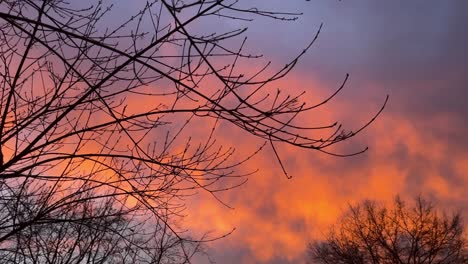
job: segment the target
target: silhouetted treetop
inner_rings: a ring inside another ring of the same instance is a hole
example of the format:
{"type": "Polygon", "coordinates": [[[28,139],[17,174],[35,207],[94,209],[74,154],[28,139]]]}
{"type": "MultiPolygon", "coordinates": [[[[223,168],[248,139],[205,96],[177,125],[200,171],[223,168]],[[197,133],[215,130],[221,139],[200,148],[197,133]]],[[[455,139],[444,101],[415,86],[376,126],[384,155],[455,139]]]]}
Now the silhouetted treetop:
{"type": "Polygon", "coordinates": [[[323,241],[316,241],[309,245],[310,258],[317,263],[341,263],[346,264],[357,263],[372,263],[376,264],[389,263],[403,263],[426,264],[430,263],[449,264],[461,264],[468,263],[468,243],[463,221],[459,213],[449,215],[442,213],[429,202],[420,197],[416,198],[414,203],[411,207],[397,197],[391,206],[386,206],[373,201],[367,201],[351,206],[336,225],[332,227],[323,241]]]}

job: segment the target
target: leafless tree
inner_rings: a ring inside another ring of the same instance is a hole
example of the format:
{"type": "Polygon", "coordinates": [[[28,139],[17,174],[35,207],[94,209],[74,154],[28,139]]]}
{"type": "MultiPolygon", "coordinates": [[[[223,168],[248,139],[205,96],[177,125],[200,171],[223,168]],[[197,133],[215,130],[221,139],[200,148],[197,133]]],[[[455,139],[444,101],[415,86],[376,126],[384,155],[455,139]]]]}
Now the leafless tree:
{"type": "MultiPolygon", "coordinates": [[[[28,226],[20,232],[16,232],[9,241],[9,245],[0,252],[0,263],[7,263],[155,263],[188,263],[194,253],[202,253],[201,244],[190,240],[185,240],[175,236],[168,230],[167,219],[151,221],[145,216],[139,216],[117,208],[112,202],[100,203],[97,208],[94,201],[87,200],[82,202],[75,201],[61,210],[51,218],[43,218],[28,226]],[[129,219],[131,217],[138,219],[129,219]]],[[[8,208],[12,211],[18,212],[19,208],[8,208]]]]}
{"type": "Polygon", "coordinates": [[[355,206],[350,206],[349,212],[345,213],[337,225],[332,228],[324,241],[316,241],[310,245],[310,257],[317,263],[372,263],[376,264],[387,263],[424,264],[432,263],[447,264],[461,264],[468,263],[468,244],[463,221],[459,212],[449,216],[437,210],[431,203],[420,197],[416,197],[414,206],[409,207],[398,196],[390,208],[372,201],[366,201],[355,206]]]}
{"type": "Polygon", "coordinates": [[[354,136],[371,123],[375,117],[354,131],[346,131],[337,123],[316,127],[301,126],[298,119],[331,100],[343,87],[346,81],[324,101],[315,105],[306,105],[301,98],[302,94],[292,94],[281,89],[271,90],[270,84],[285,76],[312,45],[319,32],[298,56],[277,71],[272,71],[269,62],[256,70],[243,71],[241,66],[262,56],[245,53],[245,28],[222,31],[205,26],[211,22],[242,21],[246,23],[258,17],[276,20],[295,20],[299,14],[262,10],[248,6],[250,1],[226,0],[168,0],[136,1],[131,5],[141,6],[136,13],[114,13],[111,4],[101,1],[23,0],[0,0],[0,254],[3,262],[47,262],[51,263],[104,262],[125,262],[130,258],[153,262],[186,262],[203,239],[189,239],[188,232],[174,224],[184,217],[185,200],[199,191],[206,191],[218,200],[217,193],[241,185],[252,172],[241,174],[236,169],[265,146],[271,148],[286,175],[278,145],[286,144],[336,155],[327,150],[329,146],[354,136]],[[235,158],[235,149],[215,140],[220,125],[236,127],[264,141],[255,152],[243,154],[243,159],[235,158]]]}

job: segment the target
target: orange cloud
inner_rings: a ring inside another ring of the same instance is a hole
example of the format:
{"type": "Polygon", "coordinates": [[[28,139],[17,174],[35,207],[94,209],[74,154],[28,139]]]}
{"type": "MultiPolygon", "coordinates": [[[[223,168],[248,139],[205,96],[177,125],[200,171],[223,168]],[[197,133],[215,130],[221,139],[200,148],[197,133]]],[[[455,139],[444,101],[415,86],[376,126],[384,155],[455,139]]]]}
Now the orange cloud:
{"type": "MultiPolygon", "coordinates": [[[[464,174],[468,169],[466,155],[455,155],[447,159],[451,142],[441,140],[424,130],[406,115],[388,111],[361,136],[355,139],[355,145],[371,145],[370,151],[360,156],[342,159],[283,146],[279,147],[281,155],[289,173],[294,176],[292,180],[286,180],[269,148],[246,165],[250,168],[260,168],[261,172],[249,178],[247,185],[222,194],[220,199],[237,208],[233,211],[227,209],[212,199],[198,199],[189,209],[188,221],[198,230],[215,230],[220,234],[228,232],[235,226],[237,231],[220,242],[214,244],[214,251],[228,251],[234,248],[245,248],[249,252],[247,258],[253,263],[261,263],[281,259],[295,263],[303,261],[308,241],[312,239],[320,239],[331,224],[335,222],[347,205],[366,199],[389,201],[399,193],[404,199],[419,194],[434,196],[444,204],[454,201],[468,201],[465,196],[468,177],[464,174]],[[450,167],[461,179],[463,183],[457,185],[445,169],[450,167]]],[[[304,123],[329,120],[336,113],[348,113],[353,120],[363,120],[372,115],[367,112],[357,113],[350,108],[352,104],[338,99],[336,104],[331,104],[319,118],[312,117],[304,123]]],[[[223,143],[237,146],[240,153],[253,152],[253,146],[259,145],[258,140],[239,135],[244,132],[232,132],[227,127],[228,133],[218,133],[223,143]]],[[[421,120],[425,126],[436,127],[443,125],[455,129],[460,125],[448,116],[440,115],[421,120]]],[[[292,80],[291,84],[294,88],[305,80],[292,80]]]]}
{"type": "MultiPolygon", "coordinates": [[[[228,251],[241,248],[246,249],[246,255],[240,256],[244,263],[268,262],[274,259],[282,259],[292,262],[301,262],[309,240],[321,238],[331,224],[335,222],[348,203],[352,203],[365,199],[390,200],[398,193],[407,198],[420,193],[433,195],[445,203],[452,201],[468,201],[465,197],[468,184],[468,155],[450,152],[452,142],[438,138],[425,129],[442,128],[448,130],[458,130],[462,123],[446,114],[430,116],[416,124],[409,115],[388,111],[361,135],[352,140],[351,144],[361,146],[370,145],[372,150],[360,156],[344,159],[332,157],[312,151],[301,150],[279,144],[278,149],[292,180],[286,179],[270,148],[266,149],[240,169],[244,171],[252,171],[258,168],[260,172],[250,177],[246,184],[236,189],[218,194],[223,201],[237,209],[232,210],[225,207],[208,194],[202,192],[191,201],[187,213],[187,224],[192,227],[195,233],[214,232],[212,236],[227,234],[235,227],[235,232],[226,238],[212,244],[216,251],[228,251]],[[457,181],[448,176],[447,169],[452,169],[457,181]]],[[[365,123],[379,107],[374,101],[357,106],[339,95],[334,101],[300,117],[301,125],[323,125],[335,120],[350,120],[346,123],[365,123]]],[[[215,133],[219,144],[236,147],[235,159],[240,159],[253,152],[263,143],[246,132],[222,123],[222,127],[215,133]]],[[[286,88],[294,94],[307,91],[304,97],[306,102],[318,103],[329,96],[333,89],[326,89],[322,84],[298,75],[294,75],[274,85],[286,88]]],[[[166,101],[155,102],[145,96],[133,95],[128,98],[127,114],[149,110],[159,103],[170,105],[172,97],[166,97],[166,101]]],[[[198,119],[185,133],[183,140],[190,136],[201,141],[206,138],[207,124],[206,119],[198,119]]],[[[99,145],[90,143],[85,152],[95,152],[101,150],[99,145]]],[[[181,153],[185,143],[181,140],[181,144],[171,150],[181,153]]],[[[185,116],[169,118],[173,122],[181,121],[185,116]]],[[[101,121],[110,117],[95,116],[96,120],[101,121]]],[[[89,163],[83,170],[90,170],[93,164],[89,163]]]]}

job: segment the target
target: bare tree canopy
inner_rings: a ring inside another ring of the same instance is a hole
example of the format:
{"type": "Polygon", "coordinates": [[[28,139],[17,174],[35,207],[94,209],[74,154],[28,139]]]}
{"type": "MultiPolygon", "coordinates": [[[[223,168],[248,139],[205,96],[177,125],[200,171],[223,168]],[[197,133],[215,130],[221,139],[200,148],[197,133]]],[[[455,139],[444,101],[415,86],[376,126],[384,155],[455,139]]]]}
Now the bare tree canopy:
{"type": "Polygon", "coordinates": [[[287,176],[277,145],[284,144],[340,156],[327,150],[332,145],[353,137],[369,125],[375,118],[353,131],[345,130],[335,122],[316,127],[305,127],[296,120],[331,100],[343,87],[345,83],[321,103],[309,105],[302,101],[303,94],[292,94],[269,86],[289,73],[314,42],[320,29],[305,49],[279,70],[273,71],[269,62],[255,70],[241,68],[261,56],[246,52],[245,28],[222,30],[204,26],[215,21],[243,21],[247,23],[256,17],[285,21],[297,19],[299,14],[264,10],[249,6],[249,1],[226,0],[188,1],[135,1],[137,12],[115,13],[111,4],[103,1],[21,0],[0,1],[0,262],[5,263],[85,263],[164,263],[187,262],[205,238],[194,238],[177,224],[184,214],[187,198],[200,190],[208,192],[217,200],[217,193],[243,184],[251,172],[241,173],[236,169],[265,146],[270,147],[287,176]],[[234,147],[222,145],[215,138],[220,125],[232,126],[264,141],[254,153],[243,153],[239,159],[234,147]]]}
{"type": "Polygon", "coordinates": [[[429,202],[420,197],[416,198],[413,206],[406,205],[398,196],[390,208],[372,201],[366,201],[360,204],[350,207],[349,211],[345,213],[339,223],[332,228],[324,241],[317,241],[312,243],[309,250],[311,259],[318,263],[354,264],[367,263],[379,264],[384,263],[426,264],[430,263],[449,264],[461,264],[468,263],[468,244],[461,215],[457,213],[449,216],[437,209],[429,202]]]}

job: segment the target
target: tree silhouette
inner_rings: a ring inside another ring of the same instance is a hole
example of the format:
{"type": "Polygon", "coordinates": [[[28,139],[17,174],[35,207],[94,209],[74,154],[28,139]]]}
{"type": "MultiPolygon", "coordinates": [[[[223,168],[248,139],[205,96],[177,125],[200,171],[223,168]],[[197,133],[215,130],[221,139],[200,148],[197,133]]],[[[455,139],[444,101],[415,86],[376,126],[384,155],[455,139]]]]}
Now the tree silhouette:
{"type": "Polygon", "coordinates": [[[346,131],[337,123],[316,127],[301,126],[299,119],[331,99],[344,87],[347,77],[339,88],[321,103],[307,106],[300,95],[281,90],[271,90],[270,86],[290,72],[298,61],[313,44],[320,30],[302,52],[279,70],[271,72],[270,62],[256,70],[243,70],[243,65],[262,56],[245,53],[245,28],[221,31],[207,27],[206,23],[234,20],[248,22],[257,17],[284,21],[295,20],[299,14],[261,10],[235,0],[202,0],[180,1],[156,0],[131,4],[138,7],[138,11],[115,12],[112,6],[99,1],[74,1],[69,3],[61,0],[8,0],[0,2],[0,255],[3,262],[39,262],[62,263],[95,262],[185,262],[199,249],[200,243],[214,238],[191,238],[185,229],[176,226],[184,216],[186,199],[200,191],[208,192],[217,200],[217,193],[240,186],[252,172],[240,173],[235,169],[265,147],[270,147],[287,176],[277,145],[286,144],[336,155],[327,149],[332,145],[353,137],[372,122],[375,118],[354,131],[346,131]],[[232,146],[224,146],[215,139],[220,125],[237,127],[250,135],[264,140],[264,144],[251,153],[242,153],[243,159],[238,159],[232,146]]]}
{"type": "Polygon", "coordinates": [[[377,264],[384,263],[405,263],[424,264],[429,263],[450,264],[459,264],[468,263],[468,246],[463,221],[459,212],[450,216],[442,214],[429,202],[420,197],[416,197],[414,206],[408,207],[398,196],[390,208],[372,201],[367,201],[349,208],[337,225],[332,228],[324,241],[316,241],[309,245],[310,258],[318,263],[373,263],[377,264]]]}
{"type": "MultiPolygon", "coordinates": [[[[30,224],[20,232],[16,232],[9,241],[9,245],[0,251],[0,263],[114,263],[187,263],[195,253],[203,253],[200,243],[176,237],[168,230],[167,219],[164,221],[135,215],[121,209],[117,210],[115,204],[108,202],[97,206],[94,201],[87,200],[80,202],[76,201],[56,212],[61,215],[48,216],[48,219],[42,218],[30,224]]],[[[20,210],[15,208],[16,213],[20,210]]]]}

